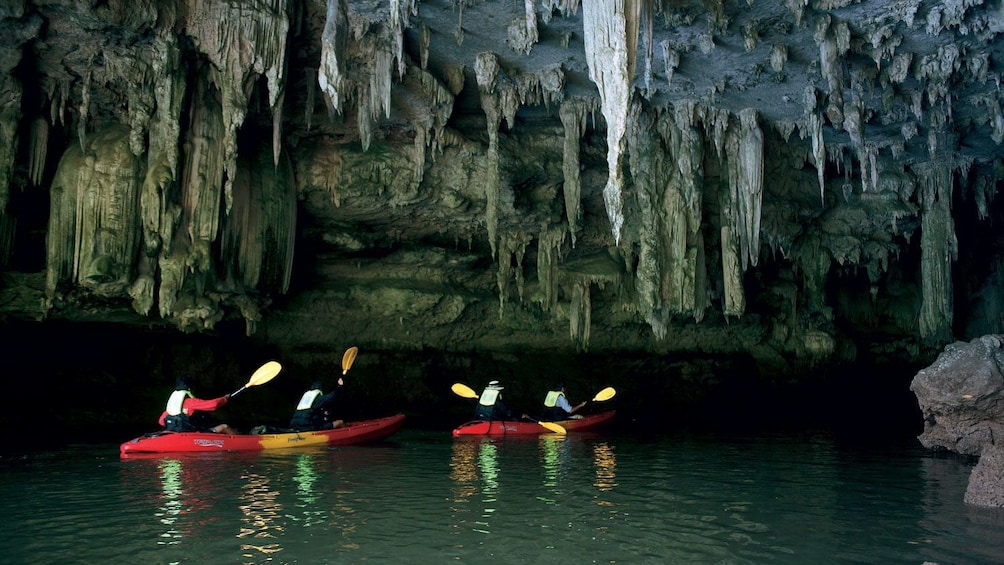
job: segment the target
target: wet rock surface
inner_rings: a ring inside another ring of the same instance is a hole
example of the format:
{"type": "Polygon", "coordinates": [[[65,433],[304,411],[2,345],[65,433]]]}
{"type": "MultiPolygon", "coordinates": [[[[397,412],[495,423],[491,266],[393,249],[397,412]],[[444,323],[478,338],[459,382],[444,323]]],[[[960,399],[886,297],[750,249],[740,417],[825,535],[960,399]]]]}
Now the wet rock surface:
{"type": "Polygon", "coordinates": [[[911,389],[916,396],[924,418],[924,431],[918,438],[927,449],[945,450],[980,459],[973,471],[965,497],[967,503],[986,506],[1004,506],[1004,485],[1000,438],[1004,437],[1004,378],[1004,335],[987,335],[967,343],[957,342],[948,346],[932,365],[920,371],[914,378],[911,389]]]}

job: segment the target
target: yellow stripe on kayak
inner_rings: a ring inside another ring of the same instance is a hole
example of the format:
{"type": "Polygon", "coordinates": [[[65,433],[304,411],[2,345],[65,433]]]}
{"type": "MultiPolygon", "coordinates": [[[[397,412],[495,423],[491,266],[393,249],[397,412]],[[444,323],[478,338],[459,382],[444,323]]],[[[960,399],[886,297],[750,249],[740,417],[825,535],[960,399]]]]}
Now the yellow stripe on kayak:
{"type": "Polygon", "coordinates": [[[295,433],[273,434],[261,436],[260,443],[262,449],[273,449],[322,445],[326,445],[328,440],[327,436],[323,433],[309,432],[295,433]]]}

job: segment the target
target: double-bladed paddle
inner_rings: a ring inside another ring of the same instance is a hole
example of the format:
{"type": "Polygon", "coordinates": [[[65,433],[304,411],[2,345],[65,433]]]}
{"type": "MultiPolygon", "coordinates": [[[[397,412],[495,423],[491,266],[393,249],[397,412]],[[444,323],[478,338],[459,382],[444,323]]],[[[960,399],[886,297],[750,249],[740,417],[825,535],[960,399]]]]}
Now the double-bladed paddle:
{"type": "Polygon", "coordinates": [[[257,369],[252,375],[246,384],[229,395],[230,399],[250,387],[256,386],[267,383],[275,377],[281,371],[282,367],[277,361],[269,361],[257,369]]]}

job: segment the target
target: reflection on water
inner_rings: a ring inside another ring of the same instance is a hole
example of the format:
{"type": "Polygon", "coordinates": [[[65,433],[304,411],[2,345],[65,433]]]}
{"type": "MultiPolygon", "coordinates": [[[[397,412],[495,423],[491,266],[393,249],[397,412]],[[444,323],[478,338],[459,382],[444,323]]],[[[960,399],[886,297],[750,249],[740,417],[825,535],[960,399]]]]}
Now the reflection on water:
{"type": "Polygon", "coordinates": [[[962,502],[971,464],[884,447],[875,453],[847,448],[827,438],[672,438],[644,442],[624,437],[568,435],[564,438],[452,438],[426,434],[404,434],[395,448],[358,447],[278,454],[191,456],[120,460],[114,448],[97,453],[60,452],[0,468],[0,507],[5,535],[0,538],[0,562],[7,563],[512,563],[863,563],[979,565],[1004,562],[1004,510],[969,507],[962,502]]]}
{"type": "Polygon", "coordinates": [[[605,442],[600,442],[593,445],[593,462],[595,470],[595,479],[594,486],[601,491],[611,491],[617,486],[616,477],[616,471],[617,463],[614,447],[605,442]]]}
{"type": "Polygon", "coordinates": [[[496,496],[499,489],[499,476],[498,447],[492,438],[462,438],[453,442],[450,466],[450,477],[453,482],[453,505],[450,510],[461,519],[453,528],[468,522],[460,516],[472,511],[467,507],[477,494],[481,493],[480,519],[472,521],[472,530],[482,533],[489,533],[490,529],[489,519],[495,511],[496,496]]]}
{"type": "Polygon", "coordinates": [[[566,435],[552,434],[544,434],[539,437],[539,445],[541,453],[541,459],[543,466],[544,477],[543,484],[547,495],[538,495],[538,499],[548,504],[554,504],[556,495],[560,495],[559,482],[569,464],[570,454],[569,439],[566,435]]]}
{"type": "Polygon", "coordinates": [[[295,463],[295,474],[293,479],[296,484],[297,501],[295,507],[299,510],[299,514],[290,514],[286,516],[295,521],[301,521],[304,528],[325,523],[326,512],[318,506],[319,496],[315,489],[315,484],[318,480],[318,474],[314,467],[314,455],[301,453],[296,456],[295,463]]]}
{"type": "Polygon", "coordinates": [[[242,513],[242,524],[237,538],[253,538],[254,543],[245,541],[240,548],[245,552],[244,557],[253,558],[255,552],[270,554],[282,551],[281,544],[270,540],[281,538],[284,529],[280,518],[283,514],[277,491],[270,490],[269,477],[255,473],[250,473],[241,477],[245,485],[244,491],[240,498],[239,508],[242,513]]]}
{"type": "Polygon", "coordinates": [[[182,497],[184,493],[181,482],[182,462],[176,459],[164,459],[159,463],[162,485],[162,504],[159,515],[160,521],[169,528],[161,535],[163,539],[158,542],[164,544],[178,544],[182,535],[176,526],[179,516],[183,510],[182,497]]]}

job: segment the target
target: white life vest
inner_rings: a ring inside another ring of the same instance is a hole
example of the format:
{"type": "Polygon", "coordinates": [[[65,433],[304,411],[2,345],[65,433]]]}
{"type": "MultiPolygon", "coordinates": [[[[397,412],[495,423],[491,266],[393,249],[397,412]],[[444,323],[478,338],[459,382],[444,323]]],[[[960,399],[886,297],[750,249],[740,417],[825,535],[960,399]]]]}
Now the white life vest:
{"type": "Polygon", "coordinates": [[[176,390],[171,395],[167,403],[166,410],[168,415],[175,416],[180,415],[183,410],[183,404],[185,399],[193,396],[191,392],[187,390],[176,390]]]}
{"type": "Polygon", "coordinates": [[[312,408],[314,401],[322,394],[320,390],[313,389],[304,393],[301,398],[297,406],[296,410],[307,410],[312,408]]]}
{"type": "Polygon", "coordinates": [[[494,406],[499,395],[500,390],[492,388],[486,388],[482,393],[479,399],[479,404],[486,406],[494,406]]]}

